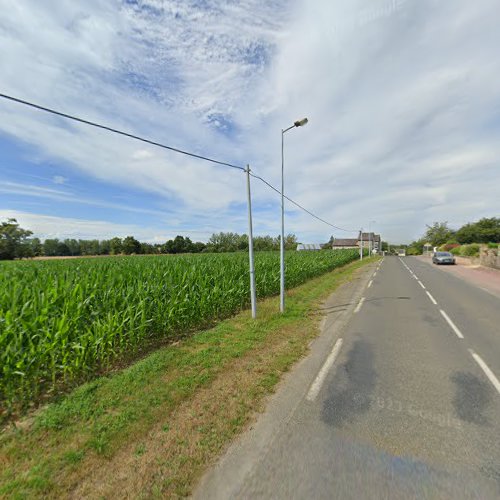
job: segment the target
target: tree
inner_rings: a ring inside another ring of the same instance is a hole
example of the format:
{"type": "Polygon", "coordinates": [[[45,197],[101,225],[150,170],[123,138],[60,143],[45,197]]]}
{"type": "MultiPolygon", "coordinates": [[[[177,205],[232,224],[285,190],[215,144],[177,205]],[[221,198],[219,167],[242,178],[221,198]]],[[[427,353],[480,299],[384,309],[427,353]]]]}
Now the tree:
{"type": "Polygon", "coordinates": [[[228,232],[213,233],[207,244],[207,250],[211,252],[233,252],[237,251],[240,245],[242,237],[236,233],[228,232]]]}
{"type": "Polygon", "coordinates": [[[15,218],[10,218],[0,224],[0,260],[11,260],[17,257],[22,257],[25,252],[28,243],[27,238],[33,234],[31,231],[21,228],[15,218]]]}
{"type": "Polygon", "coordinates": [[[58,239],[46,239],[43,244],[43,254],[46,256],[57,256],[59,241],[58,239]]]}
{"type": "Polygon", "coordinates": [[[139,241],[138,241],[132,236],[128,236],[123,240],[122,249],[123,253],[127,254],[128,255],[135,253],[135,254],[140,253],[141,249],[141,245],[139,241]]]}
{"type": "Polygon", "coordinates": [[[93,240],[79,240],[78,242],[80,246],[81,251],[81,255],[89,255],[87,256],[95,255],[99,255],[100,253],[100,244],[99,240],[95,239],[93,240]]]}
{"type": "Polygon", "coordinates": [[[475,243],[486,243],[490,242],[495,243],[500,243],[500,218],[484,218],[475,223],[469,223],[463,226],[457,231],[456,236],[457,241],[462,244],[475,243]]]}
{"type": "Polygon", "coordinates": [[[436,222],[431,226],[427,225],[427,230],[424,237],[426,241],[434,246],[438,246],[443,244],[450,240],[454,237],[454,232],[448,226],[448,222],[436,222]]]}
{"type": "Polygon", "coordinates": [[[101,240],[99,246],[99,254],[102,255],[109,255],[111,252],[110,240],[101,240]]]}
{"type": "Polygon", "coordinates": [[[43,246],[39,238],[36,237],[29,240],[28,241],[29,246],[30,244],[31,250],[31,254],[34,256],[39,256],[43,255],[43,246]]]}
{"type": "Polygon", "coordinates": [[[66,239],[65,238],[64,243],[69,250],[69,255],[74,256],[76,256],[81,255],[81,251],[80,242],[75,239],[66,239]]]}
{"type": "Polygon", "coordinates": [[[254,251],[269,251],[274,250],[279,248],[279,240],[276,240],[270,236],[254,236],[254,251]]]}
{"type": "Polygon", "coordinates": [[[110,253],[114,255],[120,254],[122,251],[122,241],[119,237],[115,237],[110,240],[109,239],[110,249],[110,253]]]}
{"type": "Polygon", "coordinates": [[[286,235],[284,240],[285,246],[285,250],[296,250],[297,246],[297,239],[296,235],[292,234],[287,234],[289,235],[286,235]]]}
{"type": "Polygon", "coordinates": [[[194,244],[193,242],[193,247],[192,252],[195,253],[200,253],[206,250],[206,244],[202,242],[195,242],[194,244]]]}
{"type": "Polygon", "coordinates": [[[64,242],[60,242],[57,244],[56,251],[56,255],[61,256],[68,256],[72,255],[69,246],[64,242]]]}

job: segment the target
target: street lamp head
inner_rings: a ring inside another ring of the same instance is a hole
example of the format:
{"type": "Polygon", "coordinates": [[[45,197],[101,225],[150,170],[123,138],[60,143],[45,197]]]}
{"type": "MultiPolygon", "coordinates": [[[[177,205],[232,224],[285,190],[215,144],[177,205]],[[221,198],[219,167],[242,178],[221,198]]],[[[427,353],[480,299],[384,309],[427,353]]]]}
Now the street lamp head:
{"type": "Polygon", "coordinates": [[[307,118],[303,118],[302,120],[295,121],[294,124],[295,127],[300,127],[306,125],[308,123],[308,119],[307,118]]]}

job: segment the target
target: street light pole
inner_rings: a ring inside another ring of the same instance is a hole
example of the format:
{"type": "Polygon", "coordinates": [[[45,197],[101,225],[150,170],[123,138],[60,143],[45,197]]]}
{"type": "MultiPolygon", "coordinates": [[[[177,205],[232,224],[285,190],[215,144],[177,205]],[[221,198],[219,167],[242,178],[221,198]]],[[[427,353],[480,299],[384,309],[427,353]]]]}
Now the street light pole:
{"type": "Polygon", "coordinates": [[[280,250],[280,312],[284,314],[285,308],[285,254],[284,231],[284,134],[295,127],[300,127],[306,125],[309,119],[305,118],[301,120],[295,121],[293,125],[281,131],[281,227],[280,250]]]}
{"type": "Polygon", "coordinates": [[[360,260],[363,260],[363,228],[361,228],[360,233],[360,260]]]}
{"type": "Polygon", "coordinates": [[[377,222],[373,220],[374,221],[369,221],[369,233],[368,231],[369,239],[369,255],[371,258],[372,254],[372,241],[371,228],[371,224],[377,222]]]}

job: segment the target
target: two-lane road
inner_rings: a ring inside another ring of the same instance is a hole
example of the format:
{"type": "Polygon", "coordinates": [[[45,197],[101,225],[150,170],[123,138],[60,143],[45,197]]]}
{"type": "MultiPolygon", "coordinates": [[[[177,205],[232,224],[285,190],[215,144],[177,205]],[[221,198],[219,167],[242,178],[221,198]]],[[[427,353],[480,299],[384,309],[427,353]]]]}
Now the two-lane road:
{"type": "MultiPolygon", "coordinates": [[[[275,435],[263,451],[253,458],[247,474],[231,489],[234,498],[500,498],[500,388],[498,380],[500,373],[500,301],[488,293],[414,258],[387,257],[371,272],[352,306],[352,316],[338,336],[320,368],[287,418],[287,425],[276,425],[275,435]]],[[[209,482],[206,490],[198,492],[200,497],[222,498],[215,479],[209,482]]],[[[219,471],[217,475],[225,481],[232,480],[219,471]]],[[[247,451],[252,443],[246,443],[247,451]]]]}

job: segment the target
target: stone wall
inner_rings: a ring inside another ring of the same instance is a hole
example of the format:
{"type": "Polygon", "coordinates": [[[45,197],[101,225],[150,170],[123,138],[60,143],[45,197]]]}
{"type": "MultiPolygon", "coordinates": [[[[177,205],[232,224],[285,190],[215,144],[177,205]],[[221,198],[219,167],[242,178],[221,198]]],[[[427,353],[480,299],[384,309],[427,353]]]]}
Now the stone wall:
{"type": "Polygon", "coordinates": [[[484,266],[500,269],[500,254],[499,249],[492,249],[485,245],[481,245],[480,252],[480,264],[484,266]]]}

